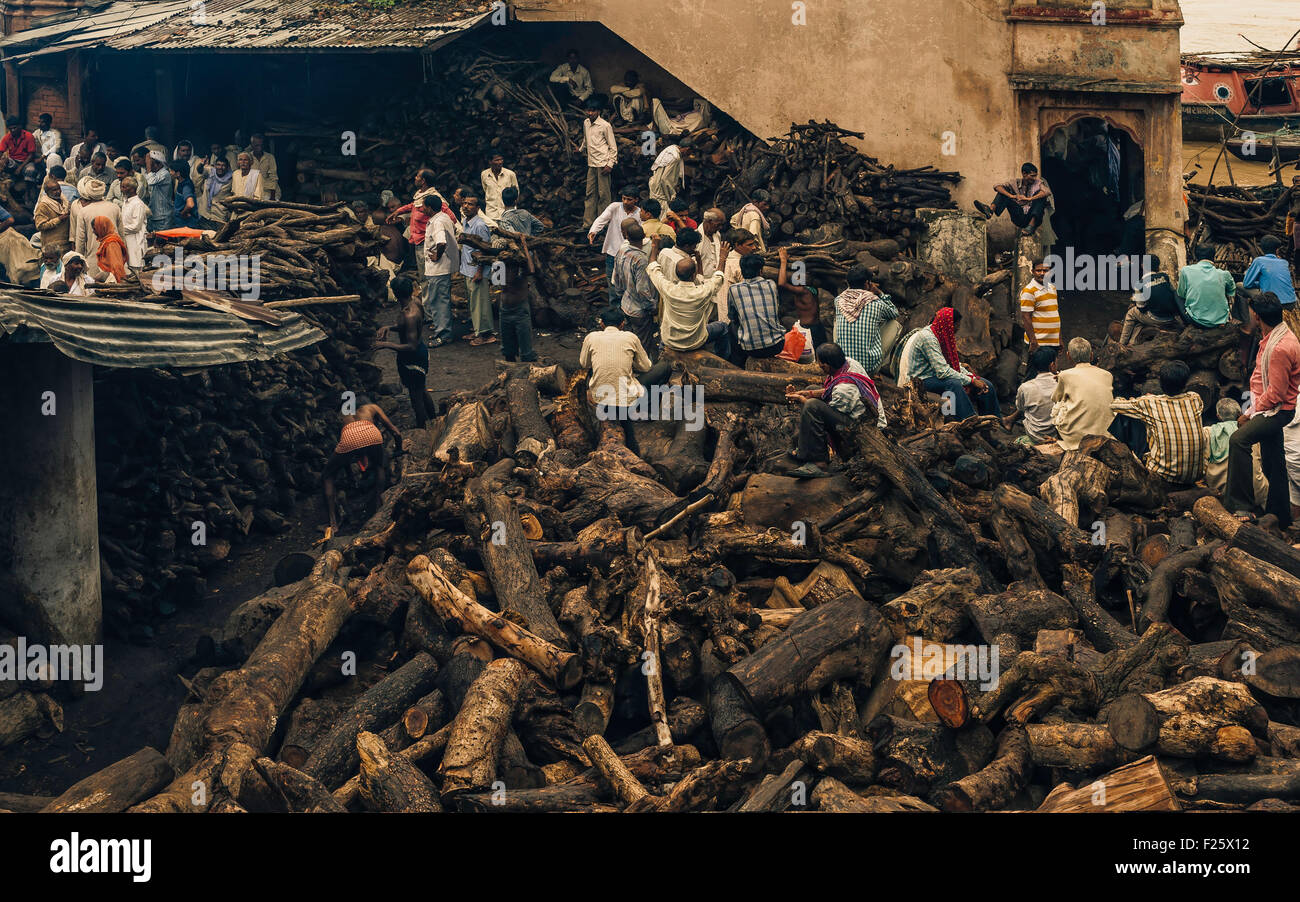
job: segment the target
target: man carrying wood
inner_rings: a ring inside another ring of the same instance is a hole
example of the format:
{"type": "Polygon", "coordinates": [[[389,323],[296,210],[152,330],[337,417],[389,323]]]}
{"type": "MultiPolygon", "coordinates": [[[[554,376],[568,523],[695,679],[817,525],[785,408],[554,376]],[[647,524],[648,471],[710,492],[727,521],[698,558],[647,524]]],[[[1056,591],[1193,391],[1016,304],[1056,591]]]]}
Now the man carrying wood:
{"type": "Polygon", "coordinates": [[[539,358],[532,346],[532,334],[529,279],[535,272],[535,266],[525,235],[518,235],[519,248],[510,247],[500,253],[497,259],[505,265],[505,282],[499,295],[501,347],[503,357],[508,361],[534,362],[539,358]]]}
{"type": "Polygon", "coordinates": [[[1112,400],[1110,407],[1115,414],[1133,418],[1145,424],[1148,449],[1143,461],[1150,474],[1180,489],[1194,484],[1204,475],[1205,439],[1201,424],[1204,406],[1199,395],[1186,389],[1191,374],[1187,364],[1178,359],[1165,363],[1158,372],[1162,394],[1112,400]]]}
{"type": "Polygon", "coordinates": [[[575,152],[581,153],[585,150],[588,162],[584,214],[584,225],[591,226],[601,209],[608,207],[611,202],[611,174],[618,160],[617,144],[613,129],[609,122],[602,117],[599,101],[593,97],[585,103],[585,118],[583,122],[583,138],[575,152]]]}
{"type": "Polygon", "coordinates": [[[1295,416],[1297,394],[1300,389],[1300,343],[1283,321],[1282,305],[1274,293],[1265,292],[1251,301],[1252,314],[1260,333],[1260,346],[1251,378],[1249,411],[1238,418],[1239,427],[1229,440],[1228,473],[1225,507],[1247,520],[1253,508],[1252,447],[1260,444],[1262,469],[1269,485],[1266,511],[1277,517],[1280,526],[1285,530],[1292,521],[1283,439],[1283,431],[1295,416]]]}
{"type": "Polygon", "coordinates": [[[384,438],[376,420],[392,434],[400,455],[402,446],[402,435],[377,404],[363,404],[354,415],[344,415],[340,439],[326,464],[322,477],[322,485],[327,504],[329,523],[326,538],[331,538],[338,528],[335,478],[356,463],[364,472],[372,467],[376,469],[375,490],[378,494],[388,487],[388,466],[384,446],[384,438]]]}
{"type": "Polygon", "coordinates": [[[616,303],[618,298],[613,283],[614,259],[624,242],[623,221],[630,218],[639,223],[641,211],[638,205],[640,197],[639,189],[631,184],[622,189],[620,202],[608,204],[597,218],[591,219],[588,235],[589,244],[594,244],[596,235],[603,229],[605,233],[602,250],[606,258],[606,273],[608,281],[608,298],[611,304],[616,303]]]}
{"type": "Polygon", "coordinates": [[[398,276],[389,284],[394,296],[403,307],[401,318],[395,327],[384,327],[379,330],[374,349],[390,349],[396,351],[396,363],[400,381],[408,391],[416,419],[416,428],[425,428],[426,422],[436,416],[436,409],[426,387],[429,356],[428,349],[421,339],[424,319],[420,301],[414,294],[412,281],[404,276],[398,276]],[[387,341],[388,336],[396,328],[398,341],[387,341]]]}
{"type": "MultiPolygon", "coordinates": [[[[723,282],[723,276],[719,271],[702,283],[697,280],[697,267],[694,258],[686,257],[676,263],[677,281],[666,278],[658,259],[663,236],[655,235],[650,237],[651,247],[647,274],[664,301],[661,323],[661,339],[665,347],[680,351],[692,351],[711,346],[713,352],[726,360],[730,355],[730,336],[728,324],[720,322],[708,322],[709,315],[715,305],[714,299],[723,282]]],[[[724,243],[719,261],[724,265],[731,248],[724,243]]]]}
{"type": "Polygon", "coordinates": [[[874,416],[879,428],[883,428],[886,423],[878,389],[859,363],[848,358],[840,347],[831,341],[816,347],[816,359],[825,379],[822,387],[799,392],[791,385],[787,386],[786,397],[789,403],[801,406],[797,448],[791,456],[802,464],[789,474],[798,478],[813,478],[828,477],[830,433],[850,426],[867,414],[874,416]]]}

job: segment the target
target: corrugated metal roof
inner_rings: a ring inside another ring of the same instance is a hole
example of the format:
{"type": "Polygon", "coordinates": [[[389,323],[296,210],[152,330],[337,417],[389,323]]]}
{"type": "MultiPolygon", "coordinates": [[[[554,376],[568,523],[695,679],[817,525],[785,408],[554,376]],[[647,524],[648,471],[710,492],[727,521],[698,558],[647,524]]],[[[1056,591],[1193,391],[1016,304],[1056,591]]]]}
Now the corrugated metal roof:
{"type": "Polygon", "coordinates": [[[278,310],[284,321],[279,328],[246,322],[230,314],[143,302],[15,291],[0,292],[0,329],[7,337],[25,328],[44,334],[66,356],[85,363],[117,367],[202,367],[254,360],[264,360],[308,346],[325,338],[325,333],[298,314],[278,310]]]}
{"type": "Polygon", "coordinates": [[[488,0],[446,0],[436,6],[422,5],[382,10],[356,5],[350,9],[332,5],[324,12],[318,0],[207,0],[200,15],[190,0],[164,0],[160,2],[122,1],[75,19],[22,32],[0,42],[7,58],[17,59],[89,47],[114,50],[144,49],[162,51],[212,50],[246,52],[260,50],[337,51],[388,48],[433,49],[481,24],[492,14],[488,0]]]}

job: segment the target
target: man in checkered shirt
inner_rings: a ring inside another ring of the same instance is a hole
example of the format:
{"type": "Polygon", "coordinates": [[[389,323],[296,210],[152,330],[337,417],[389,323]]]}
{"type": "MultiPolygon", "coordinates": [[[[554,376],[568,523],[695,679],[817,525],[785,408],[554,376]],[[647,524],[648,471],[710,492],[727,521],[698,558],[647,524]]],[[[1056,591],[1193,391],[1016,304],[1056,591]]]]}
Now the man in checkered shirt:
{"type": "Polygon", "coordinates": [[[739,266],[743,280],[730,286],[728,293],[729,320],[736,333],[737,342],[733,362],[743,366],[745,358],[774,358],[784,349],[784,330],[780,324],[778,291],[775,282],[762,276],[765,261],[762,255],[755,253],[742,256],[739,266]]]}
{"type": "Polygon", "coordinates": [[[1181,488],[1193,484],[1203,476],[1206,451],[1206,441],[1202,425],[1203,404],[1199,394],[1185,390],[1191,374],[1186,363],[1176,360],[1164,364],[1158,373],[1163,395],[1152,394],[1130,399],[1112,400],[1111,409],[1114,413],[1141,421],[1146,427],[1146,438],[1149,449],[1143,461],[1150,473],[1181,488]]]}

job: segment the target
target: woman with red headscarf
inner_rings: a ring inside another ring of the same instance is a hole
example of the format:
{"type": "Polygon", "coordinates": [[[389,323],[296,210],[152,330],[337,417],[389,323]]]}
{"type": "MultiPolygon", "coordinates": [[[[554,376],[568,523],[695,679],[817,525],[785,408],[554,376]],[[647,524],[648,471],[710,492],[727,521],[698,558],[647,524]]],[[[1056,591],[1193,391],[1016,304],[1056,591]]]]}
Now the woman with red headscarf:
{"type": "Polygon", "coordinates": [[[930,326],[918,330],[905,339],[899,369],[899,384],[901,388],[913,381],[918,382],[924,391],[936,393],[952,399],[952,406],[945,405],[945,412],[961,420],[976,415],[976,405],[980,414],[1001,414],[997,394],[986,381],[974,374],[960,362],[954,333],[962,318],[953,307],[944,307],[937,312],[930,326]]]}
{"type": "Polygon", "coordinates": [[[125,243],[116,230],[111,220],[106,215],[93,218],[92,229],[99,242],[99,246],[95,257],[100,270],[106,273],[112,273],[119,284],[126,279],[127,269],[127,252],[125,243]]]}

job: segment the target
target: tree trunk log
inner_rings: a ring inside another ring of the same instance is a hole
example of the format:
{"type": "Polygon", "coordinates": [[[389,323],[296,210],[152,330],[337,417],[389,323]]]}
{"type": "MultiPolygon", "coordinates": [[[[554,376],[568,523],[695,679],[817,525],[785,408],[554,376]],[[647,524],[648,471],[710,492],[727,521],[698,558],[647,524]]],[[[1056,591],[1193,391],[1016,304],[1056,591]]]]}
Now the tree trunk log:
{"type": "Polygon", "coordinates": [[[394,812],[442,812],[442,807],[437,790],[430,779],[404,757],[389,750],[380,738],[373,733],[362,731],[355,737],[360,767],[360,791],[367,805],[375,810],[394,812]]]}
{"type": "Polygon", "coordinates": [[[44,813],[119,813],[159,792],[172,780],[174,772],[167,760],[155,749],[147,747],[77,782],[40,810],[44,813]]]}
{"type": "Polygon", "coordinates": [[[528,677],[527,669],[517,661],[510,659],[497,659],[487,665],[483,673],[473,684],[451,727],[439,772],[442,777],[442,797],[454,805],[461,794],[490,789],[496,777],[501,748],[521,692],[528,677]]]}

